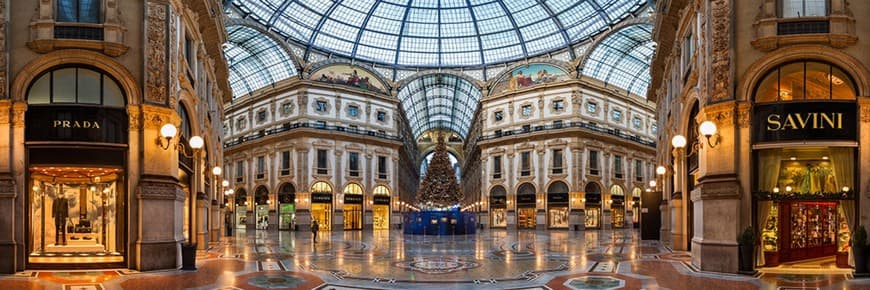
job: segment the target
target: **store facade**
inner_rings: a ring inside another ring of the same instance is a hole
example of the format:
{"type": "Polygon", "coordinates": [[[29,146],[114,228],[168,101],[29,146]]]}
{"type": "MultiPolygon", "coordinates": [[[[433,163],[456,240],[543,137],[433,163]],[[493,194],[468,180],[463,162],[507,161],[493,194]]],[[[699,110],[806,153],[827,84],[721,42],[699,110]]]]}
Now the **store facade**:
{"type": "Polygon", "coordinates": [[[548,228],[555,229],[568,229],[569,209],[569,188],[567,184],[561,181],[556,181],[549,186],[547,192],[547,212],[548,228]]]}
{"type": "Polygon", "coordinates": [[[391,214],[390,206],[391,202],[390,191],[385,185],[379,185],[374,188],[372,198],[372,214],[373,218],[372,225],[374,230],[389,230],[391,214]]]}
{"type": "Polygon", "coordinates": [[[294,185],[290,183],[283,183],[278,190],[278,228],[281,230],[294,230],[296,222],[296,191],[294,185]]]}
{"type": "Polygon", "coordinates": [[[497,228],[503,228],[507,227],[508,212],[507,209],[507,196],[505,188],[500,185],[496,185],[490,191],[489,197],[490,215],[491,213],[490,222],[490,227],[497,228]]]}
{"type": "Polygon", "coordinates": [[[856,188],[858,147],[857,91],[852,77],[836,66],[822,61],[802,60],[782,64],[770,70],[760,81],[754,95],[752,133],[752,143],[754,178],[754,219],[761,232],[760,246],[762,254],[758,256],[758,265],[772,267],[783,263],[816,258],[835,256],[838,267],[849,267],[850,231],[856,225],[856,192],[861,192],[856,188]]]}
{"type": "Polygon", "coordinates": [[[313,184],[311,189],[310,212],[312,220],[316,220],[319,226],[319,229],[328,231],[332,229],[333,206],[333,195],[332,186],[325,182],[320,181],[313,184]]]}
{"type": "Polygon", "coordinates": [[[596,229],[601,227],[600,223],[602,218],[601,189],[597,183],[591,182],[585,186],[584,192],[585,192],[584,198],[585,220],[585,228],[590,229],[596,229]]]}
{"type": "Polygon", "coordinates": [[[535,189],[533,185],[529,183],[523,183],[518,187],[516,195],[517,219],[517,229],[536,229],[536,198],[535,189]]]}

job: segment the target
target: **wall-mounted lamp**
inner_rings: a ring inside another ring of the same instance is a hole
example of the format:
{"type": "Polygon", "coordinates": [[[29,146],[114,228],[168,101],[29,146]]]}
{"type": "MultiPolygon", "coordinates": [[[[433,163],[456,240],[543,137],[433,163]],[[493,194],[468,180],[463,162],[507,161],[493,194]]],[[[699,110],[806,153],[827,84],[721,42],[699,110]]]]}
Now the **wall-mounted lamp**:
{"type": "Polygon", "coordinates": [[[228,187],[229,185],[229,181],[227,180],[223,180],[221,184],[222,184],[223,187],[228,187]]]}
{"type": "Polygon", "coordinates": [[[656,169],[656,174],[659,175],[664,175],[667,171],[667,169],[663,166],[658,166],[656,169]]]}
{"type": "Polygon", "coordinates": [[[649,184],[651,188],[655,188],[657,184],[658,183],[654,180],[650,180],[649,184]]]}
{"type": "Polygon", "coordinates": [[[212,169],[212,171],[213,175],[218,176],[220,176],[222,173],[222,168],[217,166],[212,169]]]}
{"type": "MultiPolygon", "coordinates": [[[[713,148],[718,145],[720,140],[720,136],[717,132],[717,127],[714,122],[710,121],[705,121],[700,124],[699,128],[699,132],[701,136],[703,136],[706,141],[706,143],[709,148],[713,148]]],[[[677,135],[672,138],[672,145],[676,148],[685,148],[687,145],[687,139],[681,135],[677,135]]],[[[705,145],[698,140],[694,140],[691,146],[692,153],[696,152],[705,145]]]]}
{"type": "MultiPolygon", "coordinates": [[[[161,137],[158,137],[157,142],[162,149],[167,150],[171,147],[172,139],[176,137],[177,131],[177,127],[171,123],[167,123],[161,127],[160,132],[161,137]]],[[[204,140],[199,136],[192,136],[188,142],[189,147],[194,151],[192,152],[187,152],[186,147],[179,144],[181,143],[175,145],[179,147],[178,150],[181,151],[184,156],[189,157],[193,157],[194,153],[204,147],[204,140]]]]}

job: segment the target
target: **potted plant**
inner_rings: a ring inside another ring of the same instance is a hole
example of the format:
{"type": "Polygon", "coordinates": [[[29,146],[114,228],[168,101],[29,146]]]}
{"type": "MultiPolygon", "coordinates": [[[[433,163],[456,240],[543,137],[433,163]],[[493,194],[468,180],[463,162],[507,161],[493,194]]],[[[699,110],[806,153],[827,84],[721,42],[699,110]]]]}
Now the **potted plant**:
{"type": "Polygon", "coordinates": [[[739,272],[744,273],[752,273],[754,270],[754,258],[753,260],[754,252],[753,250],[756,239],[755,234],[753,229],[750,225],[749,227],[745,228],[741,235],[738,236],[739,264],[739,272]]]}
{"type": "Polygon", "coordinates": [[[852,237],[852,248],[855,261],[855,274],[867,274],[867,233],[863,225],[857,228],[852,237]]]}

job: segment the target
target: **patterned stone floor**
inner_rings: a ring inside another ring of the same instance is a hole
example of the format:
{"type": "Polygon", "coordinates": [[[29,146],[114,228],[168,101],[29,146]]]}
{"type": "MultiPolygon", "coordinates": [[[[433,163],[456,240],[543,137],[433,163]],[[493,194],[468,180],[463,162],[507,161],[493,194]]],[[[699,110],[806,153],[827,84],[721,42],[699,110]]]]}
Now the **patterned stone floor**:
{"type": "Polygon", "coordinates": [[[561,231],[522,231],[486,230],[476,235],[451,237],[405,236],[398,231],[382,232],[342,232],[322,233],[319,243],[312,243],[310,234],[305,232],[241,232],[198,253],[197,271],[164,271],[144,273],[130,270],[42,271],[27,271],[0,277],[0,289],[55,289],[74,290],[97,289],[730,289],[870,289],[870,279],[854,279],[848,274],[801,273],[764,273],[753,276],[713,274],[696,271],[689,265],[690,253],[672,251],[653,241],[639,241],[635,230],[573,232],[561,231]]]}

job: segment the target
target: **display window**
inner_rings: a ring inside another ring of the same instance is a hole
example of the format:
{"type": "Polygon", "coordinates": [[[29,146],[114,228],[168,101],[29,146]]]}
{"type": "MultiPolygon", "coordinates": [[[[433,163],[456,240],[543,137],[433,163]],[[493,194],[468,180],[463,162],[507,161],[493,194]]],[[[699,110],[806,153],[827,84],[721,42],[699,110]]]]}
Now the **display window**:
{"type": "Polygon", "coordinates": [[[236,215],[235,221],[236,219],[236,227],[242,229],[246,228],[247,218],[247,202],[244,203],[244,204],[236,206],[235,217],[236,215]]]}
{"type": "Polygon", "coordinates": [[[256,225],[256,229],[264,230],[268,228],[269,222],[269,206],[264,204],[262,205],[257,205],[255,211],[256,225]]]}
{"type": "Polygon", "coordinates": [[[491,227],[506,227],[507,225],[507,212],[506,208],[492,208],[491,211],[491,227]]]}
{"type": "Polygon", "coordinates": [[[319,226],[320,230],[331,230],[332,219],[332,205],[328,203],[311,203],[311,213],[312,219],[317,221],[319,226]]]}
{"type": "Polygon", "coordinates": [[[357,230],[362,229],[362,218],[363,210],[361,204],[345,204],[343,214],[344,212],[344,230],[357,230]]]}
{"type": "Polygon", "coordinates": [[[585,227],[588,228],[598,228],[601,214],[601,209],[598,207],[593,207],[587,206],[585,210],[585,227]]]}
{"type": "Polygon", "coordinates": [[[293,229],[295,225],[295,203],[282,203],[279,207],[279,229],[293,229]]]}
{"type": "Polygon", "coordinates": [[[30,185],[29,202],[30,234],[28,263],[111,263],[124,261],[124,218],[123,195],[126,184],[124,180],[124,170],[120,168],[100,167],[59,167],[31,166],[29,177],[30,185]]]}
{"type": "Polygon", "coordinates": [[[536,226],[536,210],[532,206],[528,208],[518,208],[517,212],[518,214],[518,218],[517,227],[523,229],[534,229],[536,226]]]}
{"type": "Polygon", "coordinates": [[[562,207],[550,207],[548,210],[548,220],[550,228],[568,228],[568,206],[562,207]]]}
{"type": "Polygon", "coordinates": [[[374,230],[389,230],[390,210],[389,205],[373,205],[373,226],[374,230]]]}

